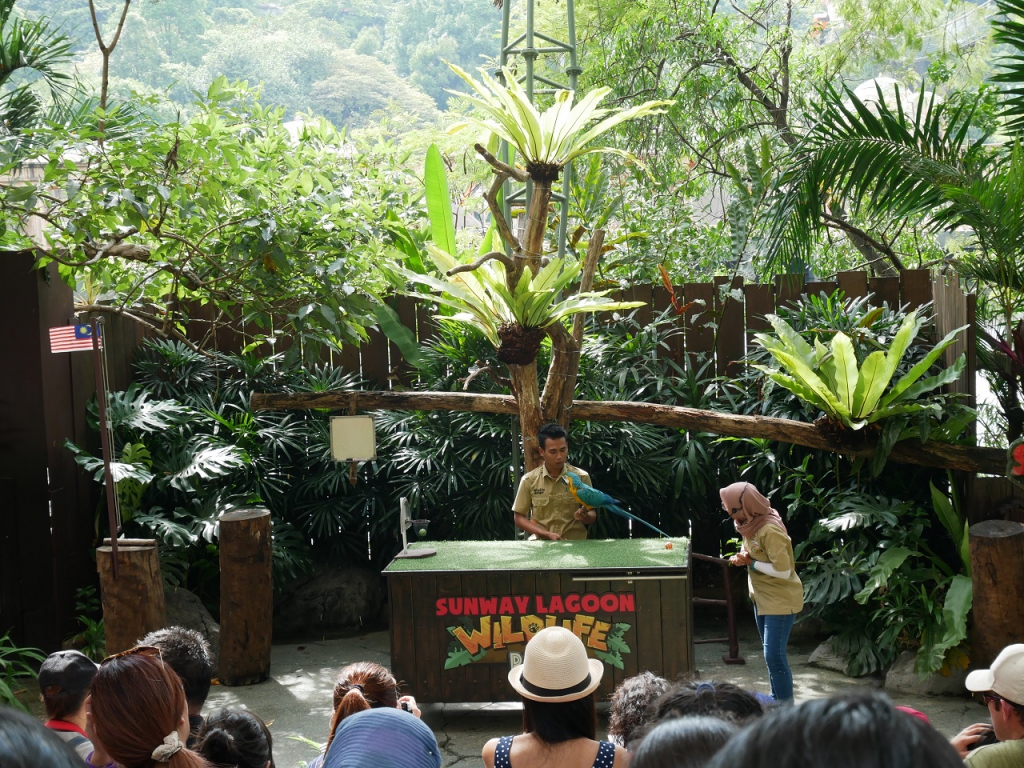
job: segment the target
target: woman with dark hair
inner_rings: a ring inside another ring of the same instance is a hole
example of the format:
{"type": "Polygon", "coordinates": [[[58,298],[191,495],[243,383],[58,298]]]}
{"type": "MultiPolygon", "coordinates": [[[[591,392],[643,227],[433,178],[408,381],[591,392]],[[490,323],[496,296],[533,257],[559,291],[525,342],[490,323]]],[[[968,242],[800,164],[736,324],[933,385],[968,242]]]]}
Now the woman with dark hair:
{"type": "Polygon", "coordinates": [[[640,730],[650,721],[652,713],[652,704],[670,687],[667,680],[648,671],[644,671],[623,681],[612,694],[608,733],[611,739],[631,752],[633,751],[632,743],[640,730]]]}
{"type": "Polygon", "coordinates": [[[514,667],[508,674],[509,682],[520,696],[523,704],[523,734],[487,741],[481,755],[487,768],[539,768],[544,765],[562,768],[624,768],[628,763],[628,755],[622,747],[596,740],[597,723],[594,692],[600,684],[603,672],[603,662],[588,658],[582,641],[570,631],[561,627],[549,627],[540,631],[527,643],[523,664],[514,667]]]}
{"type": "MultiPolygon", "coordinates": [[[[395,708],[404,710],[419,718],[421,713],[413,696],[400,696],[398,683],[394,676],[383,666],[374,662],[356,662],[342,669],[336,681],[333,694],[333,709],[328,738],[324,751],[326,753],[330,746],[341,723],[348,717],[362,711],[379,708],[395,708]]],[[[308,768],[319,768],[323,763],[324,756],[320,755],[308,764],[308,768]]]]}
{"type": "Polygon", "coordinates": [[[105,659],[101,664],[92,683],[88,706],[93,731],[107,754],[123,768],[208,768],[207,760],[185,747],[189,732],[188,708],[182,684],[176,673],[160,660],[158,648],[141,646],[105,659]]]}
{"type": "Polygon", "coordinates": [[[746,482],[737,482],[719,490],[722,504],[743,540],[742,551],[730,558],[731,565],[747,568],[749,593],[755,608],[755,617],[769,674],[772,699],[781,704],[793,704],[793,680],[785,649],[796,617],[803,607],[803,586],[796,572],[792,543],[781,517],[753,484],[746,482]]]}
{"type": "Polygon", "coordinates": [[[244,709],[223,709],[206,719],[198,735],[196,751],[213,764],[235,768],[275,768],[272,753],[272,737],[266,725],[262,719],[244,709]]]}
{"type": "Polygon", "coordinates": [[[0,705],[0,768],[82,768],[83,762],[81,757],[52,731],[31,717],[4,706],[0,705]]]}
{"type": "Polygon", "coordinates": [[[738,730],[736,725],[716,717],[704,716],[689,716],[670,719],[656,725],[645,735],[633,754],[629,768],[704,768],[708,762],[738,730]]]}
{"type": "Polygon", "coordinates": [[[733,737],[706,766],[710,768],[776,768],[781,765],[790,768],[865,768],[964,768],[955,749],[935,729],[916,718],[896,710],[884,695],[857,692],[806,702],[797,707],[782,710],[773,716],[760,719],[733,737]]]}
{"type": "Polygon", "coordinates": [[[697,715],[710,716],[742,725],[764,714],[763,706],[755,696],[731,683],[710,680],[676,684],[664,693],[652,706],[652,721],[657,723],[667,719],[697,715]]]}

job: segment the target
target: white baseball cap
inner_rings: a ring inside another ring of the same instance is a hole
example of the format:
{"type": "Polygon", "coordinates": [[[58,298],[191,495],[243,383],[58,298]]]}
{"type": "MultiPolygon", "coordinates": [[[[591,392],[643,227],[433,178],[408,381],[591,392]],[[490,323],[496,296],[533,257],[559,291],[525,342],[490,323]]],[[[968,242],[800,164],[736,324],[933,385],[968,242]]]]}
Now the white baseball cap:
{"type": "Polygon", "coordinates": [[[971,672],[967,677],[965,683],[966,688],[973,692],[984,692],[991,691],[1015,704],[1024,706],[1024,644],[1012,644],[1003,649],[998,655],[989,668],[971,672]]]}

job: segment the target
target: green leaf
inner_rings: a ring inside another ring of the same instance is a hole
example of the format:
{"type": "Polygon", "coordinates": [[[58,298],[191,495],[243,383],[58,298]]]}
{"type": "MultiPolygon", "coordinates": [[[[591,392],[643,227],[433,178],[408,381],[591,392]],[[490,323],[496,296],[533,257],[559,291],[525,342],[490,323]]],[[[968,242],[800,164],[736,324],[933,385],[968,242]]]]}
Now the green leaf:
{"type": "Polygon", "coordinates": [[[437,248],[455,257],[457,251],[455,236],[454,219],[444,163],[436,144],[431,144],[427,151],[425,163],[424,180],[428,213],[433,241],[437,248]]]}
{"type": "Polygon", "coordinates": [[[854,596],[857,603],[865,604],[873,592],[887,584],[890,577],[906,560],[910,556],[917,553],[904,547],[894,547],[883,552],[875,566],[871,570],[865,587],[854,596]]]}
{"type": "Polygon", "coordinates": [[[396,311],[386,304],[379,304],[374,306],[374,315],[381,330],[400,350],[405,360],[417,368],[423,367],[424,363],[422,352],[413,332],[402,323],[396,311]]]}

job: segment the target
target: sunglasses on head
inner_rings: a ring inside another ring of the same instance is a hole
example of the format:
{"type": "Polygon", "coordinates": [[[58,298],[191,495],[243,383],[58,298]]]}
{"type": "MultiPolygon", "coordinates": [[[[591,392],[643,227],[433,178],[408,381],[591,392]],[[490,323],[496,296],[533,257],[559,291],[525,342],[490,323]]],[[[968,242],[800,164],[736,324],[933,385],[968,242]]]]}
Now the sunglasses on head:
{"type": "Polygon", "coordinates": [[[162,659],[162,654],[160,649],[154,646],[149,646],[144,645],[137,646],[115,654],[109,655],[100,662],[101,665],[110,661],[133,655],[138,655],[162,659]]]}

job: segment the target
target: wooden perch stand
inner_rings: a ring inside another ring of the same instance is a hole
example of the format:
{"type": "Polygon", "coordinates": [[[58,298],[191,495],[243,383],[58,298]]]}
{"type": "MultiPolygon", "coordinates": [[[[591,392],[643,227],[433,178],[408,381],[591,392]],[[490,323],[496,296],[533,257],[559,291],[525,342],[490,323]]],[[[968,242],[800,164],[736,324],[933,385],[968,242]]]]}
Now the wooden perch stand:
{"type": "MultiPolygon", "coordinates": [[[[730,436],[763,438],[856,457],[873,455],[875,449],[873,443],[852,448],[837,443],[834,436],[823,431],[813,424],[785,419],[740,415],[682,407],[641,402],[576,400],[569,409],[570,419],[589,421],[619,421],[651,424],[730,436]]],[[[513,396],[447,392],[366,392],[291,393],[273,394],[254,393],[249,401],[253,410],[347,409],[354,399],[357,408],[371,410],[437,410],[494,413],[516,415],[520,411],[513,396]]],[[[1003,475],[1007,456],[1002,449],[905,440],[895,444],[890,455],[891,460],[903,463],[988,474],[1003,475]]]]}

